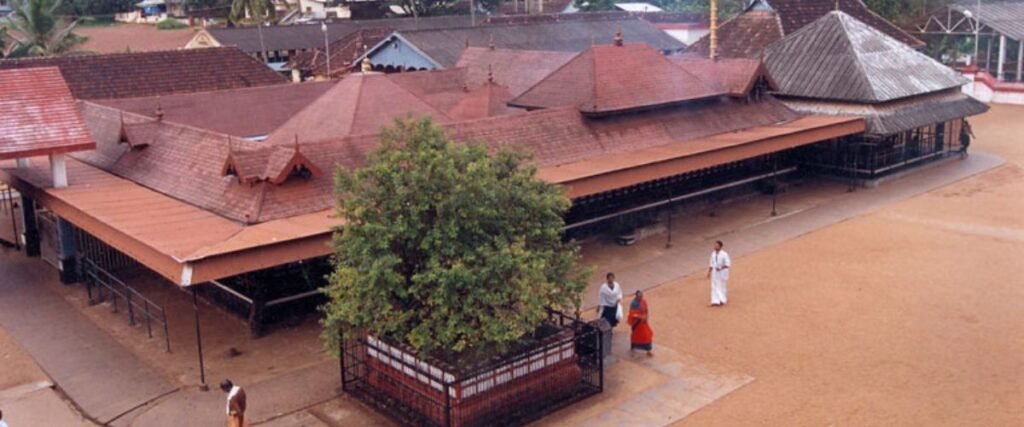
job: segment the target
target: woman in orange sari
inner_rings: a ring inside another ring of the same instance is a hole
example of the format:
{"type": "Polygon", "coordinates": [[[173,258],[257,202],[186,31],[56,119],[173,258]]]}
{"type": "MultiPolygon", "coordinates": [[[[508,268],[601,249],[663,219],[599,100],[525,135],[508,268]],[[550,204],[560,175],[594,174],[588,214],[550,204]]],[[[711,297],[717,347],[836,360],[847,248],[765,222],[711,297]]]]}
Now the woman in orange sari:
{"type": "Polygon", "coordinates": [[[653,356],[653,331],[648,323],[649,317],[648,307],[642,291],[637,290],[635,296],[630,305],[628,317],[628,323],[632,329],[631,336],[631,352],[638,350],[645,350],[648,356],[653,356]]]}

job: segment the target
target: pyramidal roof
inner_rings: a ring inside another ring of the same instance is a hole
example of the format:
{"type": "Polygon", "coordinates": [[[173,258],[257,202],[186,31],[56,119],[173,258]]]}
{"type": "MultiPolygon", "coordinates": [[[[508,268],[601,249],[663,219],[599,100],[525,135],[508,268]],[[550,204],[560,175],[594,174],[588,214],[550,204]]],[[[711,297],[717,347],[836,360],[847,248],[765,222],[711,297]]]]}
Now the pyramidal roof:
{"type": "Polygon", "coordinates": [[[676,66],[653,47],[645,44],[594,45],[579,54],[509,103],[513,106],[528,108],[547,108],[574,106],[586,114],[603,114],[648,108],[727,94],[723,87],[714,86],[676,66]]]}
{"type": "Polygon", "coordinates": [[[796,97],[868,103],[878,103],[958,87],[964,83],[962,78],[951,69],[874,28],[841,11],[833,11],[770,46],[766,51],[765,63],[781,94],[796,97]]]}
{"type": "Polygon", "coordinates": [[[317,141],[353,135],[377,133],[382,127],[391,125],[395,119],[432,117],[436,121],[443,123],[451,121],[446,115],[415,95],[396,84],[384,74],[365,74],[355,73],[342,78],[323,94],[271,133],[265,141],[269,144],[291,144],[296,136],[303,141],[317,141]]]}

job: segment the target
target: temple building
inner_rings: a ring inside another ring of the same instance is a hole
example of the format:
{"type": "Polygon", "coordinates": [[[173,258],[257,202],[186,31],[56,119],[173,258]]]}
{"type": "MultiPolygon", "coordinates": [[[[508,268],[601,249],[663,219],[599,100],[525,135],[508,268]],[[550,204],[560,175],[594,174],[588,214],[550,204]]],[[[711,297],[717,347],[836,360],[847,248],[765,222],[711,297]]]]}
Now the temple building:
{"type": "MultiPolygon", "coordinates": [[[[319,298],[332,230],[345,222],[336,216],[332,170],[359,168],[377,145],[377,132],[396,118],[432,118],[455,140],[518,148],[531,153],[541,179],[563,187],[574,205],[566,218],[566,235],[579,236],[606,231],[623,218],[649,214],[672,203],[753,191],[754,186],[800,173],[798,150],[863,133],[866,123],[861,117],[800,113],[769,94],[779,88],[759,60],[668,59],[657,46],[626,42],[618,34],[611,44],[596,45],[571,54],[472,48],[456,59],[464,65],[436,71],[390,74],[367,72],[348,74],[338,80],[123,99],[81,100],[77,106],[97,149],[73,154],[67,161],[69,189],[56,188],[45,162],[34,161],[26,167],[4,164],[0,178],[34,203],[36,217],[44,213],[68,224],[72,246],[58,248],[57,258],[77,257],[93,271],[134,266],[156,274],[169,285],[195,291],[248,319],[255,335],[277,309],[319,298]],[[542,58],[545,65],[527,76],[490,66],[516,62],[516,58],[542,58]]],[[[49,231],[25,226],[25,239],[49,231]]]]}
{"type": "Polygon", "coordinates": [[[860,179],[872,180],[882,175],[957,153],[961,150],[960,136],[965,118],[988,111],[986,105],[962,93],[966,80],[955,71],[876,29],[843,12],[831,12],[768,47],[765,53],[765,65],[778,86],[774,94],[791,109],[807,114],[864,117],[866,130],[863,135],[837,140],[832,147],[823,145],[805,150],[809,164],[816,164],[825,170],[860,179]]]}

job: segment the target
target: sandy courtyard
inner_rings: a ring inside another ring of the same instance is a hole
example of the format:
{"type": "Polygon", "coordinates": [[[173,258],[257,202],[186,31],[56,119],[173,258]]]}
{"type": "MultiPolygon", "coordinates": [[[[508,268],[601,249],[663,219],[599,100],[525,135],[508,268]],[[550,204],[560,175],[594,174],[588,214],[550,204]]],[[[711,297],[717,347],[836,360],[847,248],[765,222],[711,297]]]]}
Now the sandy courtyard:
{"type": "MultiPolygon", "coordinates": [[[[1003,156],[1007,163],[988,172],[734,260],[728,307],[708,308],[708,284],[701,273],[665,284],[648,293],[656,342],[671,358],[678,354],[754,380],[693,411],[675,425],[712,426],[769,425],[790,426],[915,425],[1024,426],[1024,168],[1024,107],[995,106],[991,112],[974,120],[979,140],[972,148],[1003,156]]],[[[648,381],[635,362],[627,360],[609,369],[628,386],[607,389],[603,401],[622,393],[635,393],[630,380],[648,381]]],[[[579,417],[555,416],[549,423],[576,424],[579,417]]],[[[624,329],[615,338],[627,340],[624,329]]],[[[595,413],[603,405],[593,401],[595,413]]],[[[569,412],[587,412],[584,407],[569,412]]]]}

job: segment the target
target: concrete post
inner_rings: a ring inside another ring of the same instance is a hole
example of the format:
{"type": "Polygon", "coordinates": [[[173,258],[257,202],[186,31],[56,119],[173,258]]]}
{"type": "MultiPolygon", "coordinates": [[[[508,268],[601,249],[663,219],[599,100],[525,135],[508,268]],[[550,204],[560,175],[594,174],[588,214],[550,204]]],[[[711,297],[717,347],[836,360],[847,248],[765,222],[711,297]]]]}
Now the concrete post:
{"type": "Polygon", "coordinates": [[[1006,56],[1006,35],[1000,35],[1000,43],[998,55],[997,70],[997,81],[1004,81],[1005,77],[1004,72],[1004,68],[1006,56]]]}
{"type": "Polygon", "coordinates": [[[23,231],[22,237],[26,255],[30,257],[36,257],[40,255],[40,239],[36,217],[36,209],[34,200],[23,195],[21,198],[23,231]]]}
{"type": "Polygon", "coordinates": [[[1022,40],[1018,40],[1018,45],[1017,64],[1016,75],[1017,81],[1024,81],[1024,78],[1022,78],[1022,71],[1024,71],[1024,54],[1024,39],[1020,39],[1022,40]]]}
{"type": "Polygon", "coordinates": [[[17,158],[16,161],[16,167],[19,168],[27,168],[31,166],[31,163],[29,158],[17,158]]]}
{"type": "Polygon", "coordinates": [[[76,283],[78,280],[77,255],[77,247],[75,238],[73,225],[69,222],[62,218],[57,217],[57,229],[60,248],[59,259],[60,279],[62,283],[67,284],[76,283]]]}
{"type": "Polygon", "coordinates": [[[53,188],[63,188],[67,187],[68,183],[65,156],[62,154],[51,154],[49,158],[51,175],[53,180],[53,188]]]}

